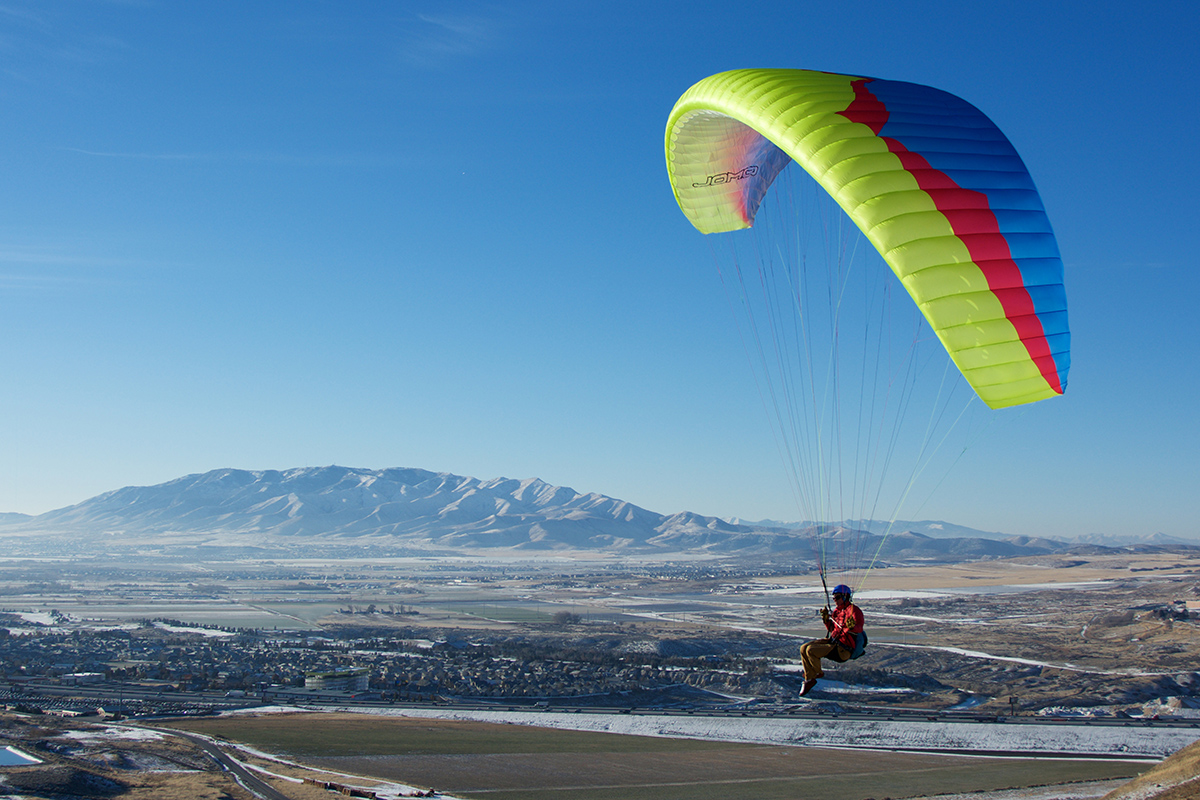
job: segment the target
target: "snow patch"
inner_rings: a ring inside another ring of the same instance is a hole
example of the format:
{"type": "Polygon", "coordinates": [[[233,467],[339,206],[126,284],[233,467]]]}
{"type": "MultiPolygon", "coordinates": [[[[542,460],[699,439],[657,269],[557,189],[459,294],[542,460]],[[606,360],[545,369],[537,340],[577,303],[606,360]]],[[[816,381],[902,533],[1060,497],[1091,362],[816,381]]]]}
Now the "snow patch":
{"type": "Polygon", "coordinates": [[[981,721],[911,721],[686,715],[578,713],[460,709],[365,709],[351,707],[323,706],[303,710],[351,713],[370,713],[417,718],[463,720],[528,725],[538,727],[651,736],[813,747],[948,752],[1071,754],[1086,757],[1126,758],[1132,760],[1161,759],[1200,739],[1200,729],[1155,726],[1083,725],[1030,721],[987,722],[981,721]]]}
{"type": "Polygon", "coordinates": [[[154,622],[155,627],[169,632],[178,633],[185,633],[217,638],[237,636],[236,632],[213,629],[196,627],[179,626],[161,622],[154,622]]]}
{"type": "Polygon", "coordinates": [[[949,710],[967,710],[978,706],[985,702],[986,699],[978,696],[971,696],[956,704],[950,707],[949,710]]]}
{"type": "Polygon", "coordinates": [[[154,741],[163,739],[163,734],[153,731],[141,728],[118,726],[106,726],[100,729],[68,731],[60,737],[83,741],[104,741],[109,740],[144,741],[154,741]]]}

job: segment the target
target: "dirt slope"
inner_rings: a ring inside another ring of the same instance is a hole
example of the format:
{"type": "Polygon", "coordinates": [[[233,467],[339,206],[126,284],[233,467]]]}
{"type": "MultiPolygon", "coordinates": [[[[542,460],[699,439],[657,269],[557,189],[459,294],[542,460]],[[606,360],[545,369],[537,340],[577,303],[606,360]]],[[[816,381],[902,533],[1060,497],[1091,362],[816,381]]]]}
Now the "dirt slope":
{"type": "Polygon", "coordinates": [[[1200,742],[1196,742],[1171,756],[1133,780],[1106,795],[1102,800],[1200,800],[1200,742]]]}

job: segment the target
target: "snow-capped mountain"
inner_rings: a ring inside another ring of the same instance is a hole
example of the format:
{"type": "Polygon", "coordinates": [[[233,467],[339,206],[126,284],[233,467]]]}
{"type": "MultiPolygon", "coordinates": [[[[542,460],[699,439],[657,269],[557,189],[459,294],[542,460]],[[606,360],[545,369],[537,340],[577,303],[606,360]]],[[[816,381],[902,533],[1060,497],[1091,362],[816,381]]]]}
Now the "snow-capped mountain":
{"type": "Polygon", "coordinates": [[[687,557],[773,557],[812,561],[825,544],[852,539],[854,551],[873,557],[949,560],[1048,553],[1063,546],[1047,540],[993,539],[976,536],[935,539],[923,533],[894,528],[887,537],[848,524],[789,527],[740,523],[684,512],[666,516],[605,495],[581,492],[535,479],[481,479],[408,468],[373,470],[332,466],[279,471],[215,470],[151,486],[122,488],[40,516],[12,515],[0,521],[0,536],[14,546],[89,551],[135,547],[293,548],[318,546],[371,546],[414,553],[479,555],[568,552],[666,558],[687,557]]]}
{"type": "Polygon", "coordinates": [[[409,546],[420,549],[475,551],[499,548],[525,550],[672,550],[701,543],[715,533],[725,537],[748,535],[752,529],[690,514],[666,516],[597,493],[584,494],[536,479],[480,479],[417,469],[370,470],[334,466],[277,471],[217,470],[147,487],[128,487],[100,495],[75,505],[0,525],[0,532],[14,535],[44,532],[84,539],[98,536],[109,542],[131,540],[222,545],[256,545],[314,539],[409,546]]]}

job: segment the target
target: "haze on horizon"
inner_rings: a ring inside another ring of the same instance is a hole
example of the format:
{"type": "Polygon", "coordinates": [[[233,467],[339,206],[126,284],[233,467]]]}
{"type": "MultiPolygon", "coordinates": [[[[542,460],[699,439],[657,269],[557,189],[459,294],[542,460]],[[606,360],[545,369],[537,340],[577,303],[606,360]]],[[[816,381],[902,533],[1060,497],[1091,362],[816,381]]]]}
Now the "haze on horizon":
{"type": "Polygon", "coordinates": [[[0,135],[9,163],[0,196],[0,375],[0,511],[38,514],[129,485],[151,485],[215,468],[280,469],[319,464],[418,468],[481,477],[537,478],[664,512],[786,521],[797,517],[708,242],[678,213],[663,171],[662,130],[673,102],[692,83],[721,70],[749,66],[812,68],[913,81],[952,91],[985,111],[1013,141],[1041,191],[1063,255],[1074,345],[1070,385],[1064,397],[1004,413],[906,519],[942,519],[973,528],[1043,536],[1132,533],[1200,537],[1200,428],[1189,408],[1200,378],[1189,366],[1200,346],[1191,306],[1200,278],[1190,266],[1200,158],[1190,147],[1200,108],[1179,100],[1200,16],[1181,7],[1106,9],[1080,3],[968,8],[930,0],[853,15],[836,4],[698,10],[684,3],[568,8],[540,2],[414,6],[243,3],[223,6],[16,2],[0,9],[0,87],[7,114],[0,135]]]}

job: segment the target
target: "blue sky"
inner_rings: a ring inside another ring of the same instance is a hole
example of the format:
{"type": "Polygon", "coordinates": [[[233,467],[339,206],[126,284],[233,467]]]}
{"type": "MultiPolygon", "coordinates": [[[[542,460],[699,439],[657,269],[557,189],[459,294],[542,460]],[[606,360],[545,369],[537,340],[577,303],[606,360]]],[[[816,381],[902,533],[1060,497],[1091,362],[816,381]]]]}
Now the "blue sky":
{"type": "Polygon", "coordinates": [[[1153,533],[1200,537],[1200,426],[1193,411],[1200,383],[1195,256],[1200,108],[1190,83],[1200,16],[1193,4],[895,3],[851,14],[844,3],[654,3],[2,2],[0,21],[0,510],[39,513],[126,485],[150,484],[219,467],[272,469],[311,465],[410,466],[482,477],[531,477],[619,497],[651,509],[753,518],[797,516],[708,245],[677,210],[664,174],[662,135],[669,108],[690,84],[720,70],[754,66],[814,68],[926,83],[962,96],[984,110],[1011,138],[1037,182],[1063,251],[1074,340],[1068,394],[1012,413],[957,463],[918,516],[1020,534],[1153,533]]]}

